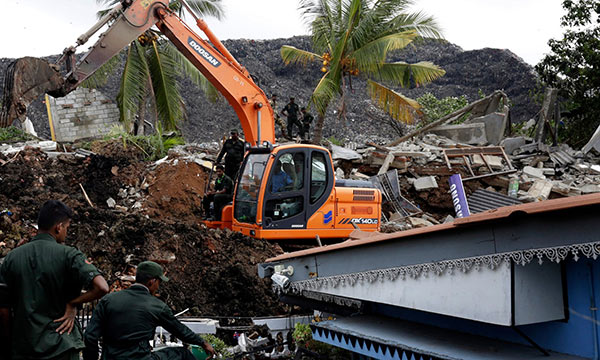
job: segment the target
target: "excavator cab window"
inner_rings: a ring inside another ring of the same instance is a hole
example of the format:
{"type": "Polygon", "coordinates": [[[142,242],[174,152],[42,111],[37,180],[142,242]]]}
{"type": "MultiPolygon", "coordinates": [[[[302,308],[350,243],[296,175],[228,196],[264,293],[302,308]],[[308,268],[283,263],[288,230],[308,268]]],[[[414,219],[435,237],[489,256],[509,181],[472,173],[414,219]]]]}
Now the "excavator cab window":
{"type": "Polygon", "coordinates": [[[268,185],[269,193],[266,198],[264,210],[264,223],[266,228],[296,228],[304,225],[305,200],[306,198],[304,182],[305,166],[305,153],[303,149],[302,151],[293,151],[282,154],[275,160],[272,168],[268,185]]]}
{"type": "Polygon", "coordinates": [[[258,203],[258,197],[265,170],[266,164],[270,155],[268,154],[248,154],[244,163],[243,168],[237,186],[235,199],[234,214],[235,219],[240,222],[251,223],[255,223],[258,203]]]}
{"type": "Polygon", "coordinates": [[[322,152],[313,152],[311,159],[311,174],[310,203],[314,204],[321,199],[327,188],[327,164],[325,156],[322,152]]]}

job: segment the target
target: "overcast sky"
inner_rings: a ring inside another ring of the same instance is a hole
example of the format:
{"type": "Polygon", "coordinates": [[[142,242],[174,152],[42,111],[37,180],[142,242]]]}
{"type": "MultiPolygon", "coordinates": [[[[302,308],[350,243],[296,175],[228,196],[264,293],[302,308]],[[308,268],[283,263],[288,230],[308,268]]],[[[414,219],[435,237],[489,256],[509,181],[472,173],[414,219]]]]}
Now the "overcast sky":
{"type": "MultiPolygon", "coordinates": [[[[417,0],[413,10],[421,10],[437,19],[447,40],[467,50],[478,49],[486,47],[509,49],[532,65],[536,64],[548,50],[547,43],[549,39],[561,37],[560,18],[563,13],[560,0],[505,0],[501,1],[483,0],[417,0]]],[[[75,39],[89,28],[96,20],[95,14],[99,8],[94,0],[2,0],[4,17],[0,23],[0,57],[43,56],[60,53],[66,47],[75,43],[75,39]]],[[[226,19],[220,22],[211,18],[206,19],[214,33],[222,40],[239,38],[258,39],[284,38],[290,36],[307,34],[307,30],[299,15],[296,0],[224,0],[226,19]]],[[[91,44],[81,47],[87,49],[91,44]]],[[[193,21],[187,20],[193,26],[193,21]]]]}

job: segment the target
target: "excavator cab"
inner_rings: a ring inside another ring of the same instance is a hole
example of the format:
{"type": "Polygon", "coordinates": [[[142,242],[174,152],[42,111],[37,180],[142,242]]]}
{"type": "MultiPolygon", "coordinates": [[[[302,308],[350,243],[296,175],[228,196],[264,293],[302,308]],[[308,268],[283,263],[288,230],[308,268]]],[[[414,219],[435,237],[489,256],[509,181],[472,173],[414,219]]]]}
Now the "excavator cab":
{"type": "Polygon", "coordinates": [[[307,230],[308,221],[328,199],[335,182],[331,157],[326,149],[318,146],[292,144],[273,148],[253,148],[247,153],[239,174],[234,196],[232,227],[233,231],[239,231],[253,237],[269,238],[277,233],[273,238],[281,238],[282,234],[287,233],[286,237],[295,238],[309,237],[313,239],[316,234],[298,236],[298,230],[307,230]]]}
{"type": "Polygon", "coordinates": [[[348,186],[341,182],[336,184],[332,159],[328,150],[320,146],[292,144],[273,147],[252,148],[247,152],[236,182],[233,204],[225,207],[222,214],[222,222],[207,224],[212,227],[227,227],[255,238],[278,240],[325,239],[345,239],[353,230],[377,231],[379,227],[381,208],[381,193],[368,182],[355,182],[348,186]]]}

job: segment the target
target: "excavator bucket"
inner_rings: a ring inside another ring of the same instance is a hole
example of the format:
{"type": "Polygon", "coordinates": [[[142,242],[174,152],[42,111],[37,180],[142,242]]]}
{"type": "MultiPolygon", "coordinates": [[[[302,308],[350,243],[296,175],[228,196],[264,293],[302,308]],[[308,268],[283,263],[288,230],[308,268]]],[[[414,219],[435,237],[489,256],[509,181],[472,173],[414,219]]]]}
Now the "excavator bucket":
{"type": "Polygon", "coordinates": [[[0,128],[7,127],[11,125],[15,119],[19,119],[21,122],[25,121],[28,105],[40,96],[46,93],[58,97],[65,95],[64,87],[65,81],[61,75],[58,66],[51,64],[45,60],[32,57],[25,57],[16,60],[9,65],[6,72],[2,103],[2,109],[0,113],[0,128]]]}

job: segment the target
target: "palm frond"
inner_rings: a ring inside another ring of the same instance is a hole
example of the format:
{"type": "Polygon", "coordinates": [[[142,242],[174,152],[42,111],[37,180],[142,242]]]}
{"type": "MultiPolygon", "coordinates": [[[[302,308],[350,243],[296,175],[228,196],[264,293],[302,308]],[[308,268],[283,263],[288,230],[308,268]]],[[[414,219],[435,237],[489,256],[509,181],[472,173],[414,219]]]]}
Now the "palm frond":
{"type": "Polygon", "coordinates": [[[183,101],[178,87],[177,78],[177,63],[172,57],[168,56],[168,52],[162,51],[157,41],[152,41],[150,50],[149,51],[148,62],[152,80],[158,117],[164,131],[176,131],[179,123],[184,120],[183,101]]]}
{"type": "Polygon", "coordinates": [[[304,50],[299,49],[293,46],[283,45],[280,51],[282,59],[285,65],[294,64],[299,64],[305,66],[310,62],[315,61],[319,61],[323,59],[320,55],[304,50]]]}
{"type": "Polygon", "coordinates": [[[86,88],[97,88],[103,86],[107,83],[109,78],[115,71],[121,63],[122,58],[120,53],[110,59],[79,85],[86,88]]]}
{"type": "Polygon", "coordinates": [[[97,5],[106,5],[107,7],[106,9],[100,10],[96,13],[96,18],[100,19],[107,13],[116,5],[120,3],[120,0],[96,0],[97,5]]]}
{"type": "MultiPolygon", "coordinates": [[[[186,0],[186,2],[190,8],[194,12],[197,17],[213,17],[219,20],[223,19],[225,16],[222,0],[186,0]]],[[[182,4],[180,0],[175,0],[170,2],[169,7],[177,11],[181,12],[182,8],[182,4]]]]}
{"type": "Polygon", "coordinates": [[[375,39],[364,45],[353,52],[350,56],[356,60],[360,70],[361,70],[361,64],[384,63],[389,52],[395,50],[402,49],[412,42],[417,36],[416,31],[412,30],[399,33],[392,34],[375,39]]]}
{"type": "Polygon", "coordinates": [[[444,39],[437,21],[433,17],[429,16],[422,12],[417,12],[415,13],[402,13],[397,16],[388,23],[389,27],[397,31],[415,30],[419,36],[425,38],[444,39]]]}
{"type": "Polygon", "coordinates": [[[96,4],[101,5],[106,5],[110,7],[112,7],[121,2],[119,1],[121,0],[96,0],[96,4]]]}
{"type": "Polygon", "coordinates": [[[331,0],[300,0],[298,10],[299,8],[303,20],[311,29],[313,48],[316,52],[323,53],[331,49],[332,38],[334,38],[337,31],[336,22],[333,21],[336,17],[332,8],[331,0]]]}
{"type": "Polygon", "coordinates": [[[221,95],[217,89],[210,82],[198,69],[198,68],[187,59],[171,42],[168,41],[163,43],[162,49],[167,55],[175,60],[183,76],[200,88],[210,101],[216,102],[221,99],[221,95]]]}
{"type": "Polygon", "coordinates": [[[140,103],[144,101],[147,93],[149,70],[145,58],[142,46],[135,40],[127,50],[127,55],[121,79],[121,86],[117,97],[117,101],[120,112],[120,119],[126,129],[129,129],[132,121],[139,110],[140,103]]]}
{"type": "Polygon", "coordinates": [[[367,86],[368,92],[373,101],[393,118],[398,121],[408,124],[413,124],[416,122],[417,118],[422,116],[421,106],[418,102],[392,90],[379,83],[369,80],[367,86]]]}
{"type": "Polygon", "coordinates": [[[313,92],[310,99],[311,103],[315,105],[316,111],[323,115],[326,113],[327,108],[331,102],[337,95],[339,92],[339,84],[329,78],[329,74],[325,74],[320,81],[313,92]]]}
{"type": "Polygon", "coordinates": [[[403,87],[407,87],[413,84],[419,86],[429,83],[442,76],[445,75],[445,71],[438,66],[430,62],[421,62],[413,64],[409,64],[404,62],[398,62],[394,63],[372,64],[374,66],[365,66],[365,71],[368,77],[374,79],[399,85],[403,87]]]}

